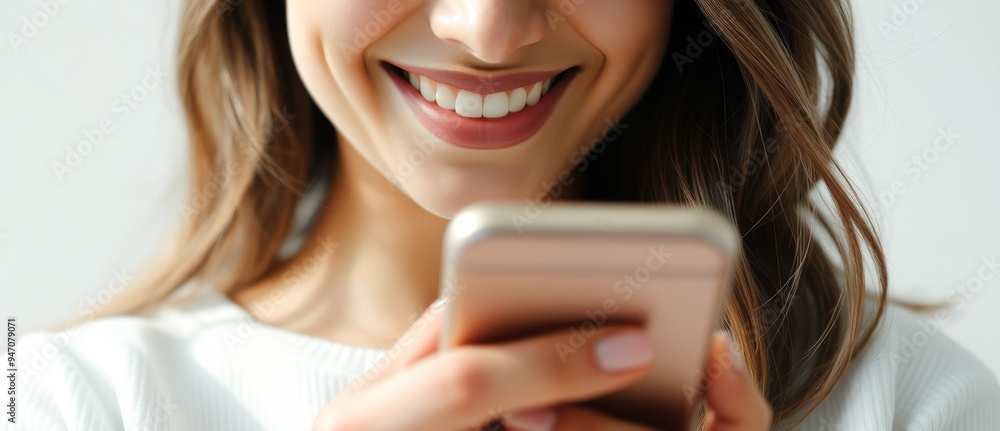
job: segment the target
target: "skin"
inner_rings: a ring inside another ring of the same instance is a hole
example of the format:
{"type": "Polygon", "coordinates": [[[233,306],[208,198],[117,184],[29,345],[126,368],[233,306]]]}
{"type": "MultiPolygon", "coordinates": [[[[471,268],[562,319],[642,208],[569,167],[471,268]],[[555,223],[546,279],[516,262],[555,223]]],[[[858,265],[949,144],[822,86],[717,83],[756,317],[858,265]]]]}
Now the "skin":
{"type": "MultiPolygon", "coordinates": [[[[317,417],[315,430],[368,429],[391,430],[415,429],[472,430],[490,418],[490,408],[556,415],[555,429],[645,430],[567,403],[614,391],[640,378],[647,367],[609,374],[597,368],[592,355],[575,355],[567,366],[551,354],[552,337],[566,337],[561,333],[540,335],[510,343],[462,348],[431,356],[437,327],[433,312],[420,313],[437,297],[442,237],[449,218],[462,206],[483,199],[529,200],[546,191],[545,184],[580,161],[572,156],[602,134],[609,120],[620,118],[636,103],[652,79],[665,54],[673,2],[661,0],[398,0],[288,0],[289,37],[296,67],[312,97],[337,128],[340,160],[321,216],[301,250],[259,282],[231,295],[234,301],[254,313],[264,323],[338,342],[367,347],[398,347],[401,354],[375,378],[361,379],[330,402],[317,417]],[[563,70],[576,65],[581,69],[547,123],[537,134],[515,147],[497,150],[469,150],[440,141],[419,123],[380,65],[381,60],[462,72],[563,70]],[[399,162],[415,151],[424,151],[423,161],[409,170],[399,162]],[[466,395],[459,397],[425,397],[431,387],[433,392],[466,395]],[[558,378],[571,370],[574,378],[558,378]]],[[[767,430],[771,411],[741,368],[729,366],[706,385],[711,430],[767,430]]],[[[728,357],[724,337],[717,336],[711,360],[728,357]]],[[[602,329],[606,334],[643,329],[609,326],[602,329]]],[[[573,199],[578,192],[571,186],[556,199],[573,199]]]]}

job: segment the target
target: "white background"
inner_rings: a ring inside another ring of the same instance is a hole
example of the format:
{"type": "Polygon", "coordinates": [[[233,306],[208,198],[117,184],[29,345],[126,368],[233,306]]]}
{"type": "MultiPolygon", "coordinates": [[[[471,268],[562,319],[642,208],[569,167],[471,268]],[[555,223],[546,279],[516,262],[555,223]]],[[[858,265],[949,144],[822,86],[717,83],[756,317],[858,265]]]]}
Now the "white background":
{"type": "MultiPolygon", "coordinates": [[[[177,221],[186,185],[186,138],[174,80],[180,1],[118,1],[94,2],[68,1],[25,43],[14,48],[7,38],[23,31],[23,20],[43,10],[37,1],[0,2],[0,166],[0,316],[17,316],[23,332],[91,308],[91,301],[118,289],[118,278],[134,276],[165,241],[171,225],[177,221]],[[57,176],[52,163],[65,161],[67,147],[83,139],[83,131],[98,128],[103,121],[114,129],[70,172],[57,176]],[[123,116],[121,96],[132,93],[145,96],[123,116]],[[166,72],[167,79],[146,89],[151,69],[166,72]]],[[[967,294],[964,304],[949,311],[946,331],[1000,375],[1000,346],[993,328],[1000,328],[1000,275],[977,278],[983,262],[1000,256],[1000,197],[998,171],[1000,124],[1000,28],[1000,2],[988,0],[856,0],[855,9],[860,60],[856,104],[838,156],[877,209],[889,260],[893,294],[901,298],[940,301],[967,294]],[[940,130],[958,135],[952,144],[934,146],[940,130]]]]}

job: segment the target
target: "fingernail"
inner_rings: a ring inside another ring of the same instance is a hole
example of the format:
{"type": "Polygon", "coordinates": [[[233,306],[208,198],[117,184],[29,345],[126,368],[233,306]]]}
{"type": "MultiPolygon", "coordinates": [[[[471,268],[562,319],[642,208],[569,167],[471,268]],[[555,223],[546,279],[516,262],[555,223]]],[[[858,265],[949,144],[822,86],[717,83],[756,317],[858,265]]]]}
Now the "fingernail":
{"type": "Polygon", "coordinates": [[[614,333],[596,342],[594,346],[595,357],[600,368],[606,372],[615,372],[627,370],[648,364],[652,359],[652,347],[648,336],[641,330],[623,330],[614,333]]]}
{"type": "Polygon", "coordinates": [[[447,297],[441,297],[437,299],[431,304],[430,308],[434,309],[439,308],[444,305],[447,301],[447,297]]]}
{"type": "Polygon", "coordinates": [[[503,415],[504,423],[525,431],[550,431],[554,428],[557,419],[556,414],[551,408],[540,408],[538,409],[526,410],[503,415]]]}
{"type": "Polygon", "coordinates": [[[726,332],[725,334],[728,350],[732,358],[735,368],[742,373],[745,373],[746,368],[742,354],[736,345],[730,333],[726,332]]]}

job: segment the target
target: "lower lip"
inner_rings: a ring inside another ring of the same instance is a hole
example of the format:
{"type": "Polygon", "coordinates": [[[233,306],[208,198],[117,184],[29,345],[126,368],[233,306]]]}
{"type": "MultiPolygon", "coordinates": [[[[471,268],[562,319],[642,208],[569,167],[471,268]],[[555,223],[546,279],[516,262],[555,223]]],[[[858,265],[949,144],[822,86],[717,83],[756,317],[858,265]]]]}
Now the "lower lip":
{"type": "Polygon", "coordinates": [[[419,122],[430,132],[444,141],[463,148],[485,150],[513,147],[535,135],[549,119],[561,97],[578,69],[571,69],[545,94],[535,106],[527,106],[521,111],[499,118],[470,118],[459,115],[453,111],[442,108],[435,103],[429,102],[408,82],[396,73],[391,66],[385,65],[385,69],[393,81],[399,88],[408,104],[414,112],[419,122]]]}

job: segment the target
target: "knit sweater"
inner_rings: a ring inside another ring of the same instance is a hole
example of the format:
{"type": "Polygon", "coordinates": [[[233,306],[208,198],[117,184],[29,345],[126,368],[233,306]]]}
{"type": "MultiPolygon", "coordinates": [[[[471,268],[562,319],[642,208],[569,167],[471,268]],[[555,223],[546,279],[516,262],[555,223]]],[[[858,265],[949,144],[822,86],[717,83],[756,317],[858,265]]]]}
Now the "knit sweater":
{"type": "MultiPolygon", "coordinates": [[[[386,350],[346,345],[262,324],[224,295],[209,291],[192,300],[142,316],[121,316],[96,319],[64,332],[38,332],[19,337],[17,351],[16,425],[4,418],[5,430],[308,430],[321,407],[378,361],[386,350]]],[[[825,431],[908,430],[1000,430],[1000,385],[990,371],[940,331],[934,320],[923,320],[906,309],[890,305],[887,316],[874,341],[853,363],[843,383],[796,429],[825,431]]]]}

